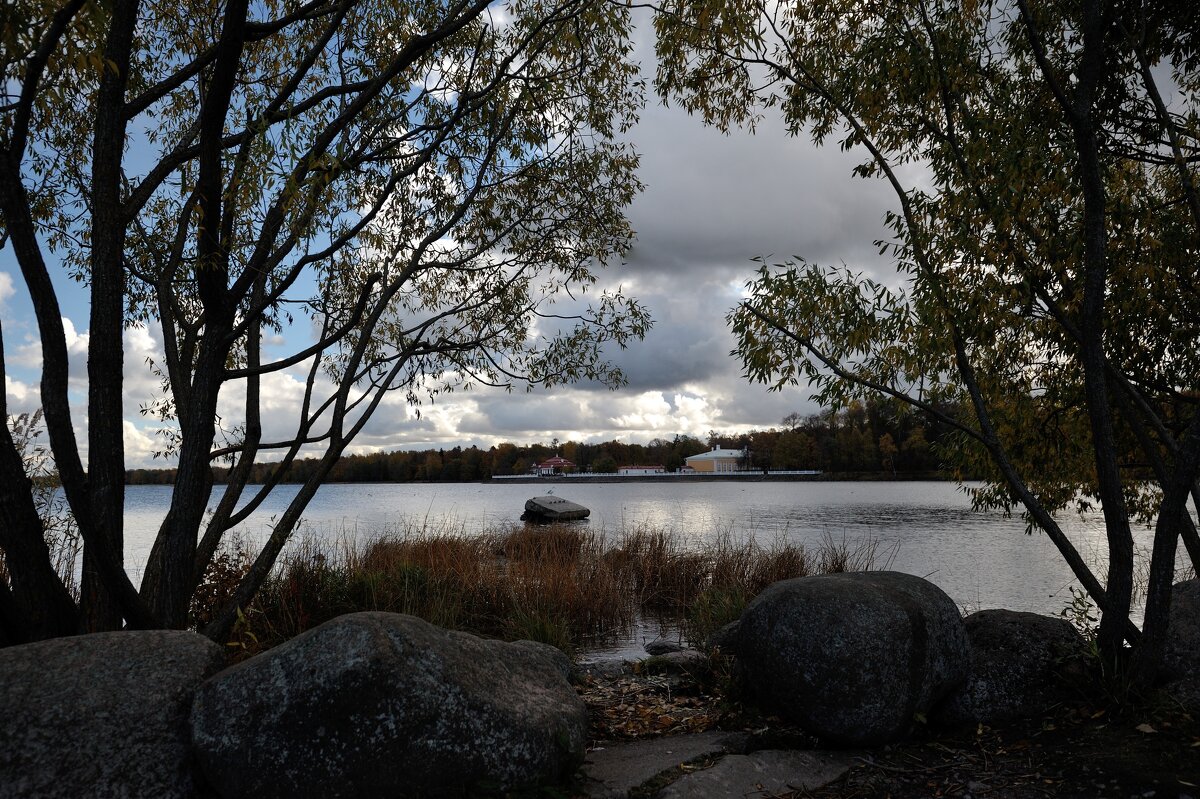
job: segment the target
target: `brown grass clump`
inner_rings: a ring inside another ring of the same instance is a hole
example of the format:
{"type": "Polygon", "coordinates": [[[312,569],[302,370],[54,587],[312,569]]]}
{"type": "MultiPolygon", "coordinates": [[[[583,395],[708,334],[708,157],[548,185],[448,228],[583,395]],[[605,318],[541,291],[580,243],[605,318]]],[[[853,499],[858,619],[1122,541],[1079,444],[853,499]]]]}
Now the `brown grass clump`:
{"type": "MultiPolygon", "coordinates": [[[[288,551],[239,624],[233,644],[248,654],[273,646],[338,615],[361,610],[379,610],[412,614],[441,626],[509,640],[530,639],[552,644],[569,652],[629,634],[639,615],[678,625],[690,642],[700,645],[719,627],[737,617],[748,600],[775,581],[815,573],[871,568],[876,555],[873,543],[851,549],[827,539],[813,551],[780,539],[768,546],[722,534],[713,543],[697,544],[669,531],[641,527],[613,536],[586,527],[549,525],[516,527],[477,534],[456,530],[404,529],[365,543],[346,538],[331,542],[308,540],[288,551]]],[[[197,626],[224,600],[249,561],[245,551],[218,556],[191,611],[197,626]]]]}

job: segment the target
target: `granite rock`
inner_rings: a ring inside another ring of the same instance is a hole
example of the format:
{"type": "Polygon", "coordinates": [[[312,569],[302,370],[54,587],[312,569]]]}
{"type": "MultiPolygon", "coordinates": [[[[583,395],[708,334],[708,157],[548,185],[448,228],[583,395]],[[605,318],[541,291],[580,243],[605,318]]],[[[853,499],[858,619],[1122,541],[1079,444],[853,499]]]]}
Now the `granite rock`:
{"type": "Polygon", "coordinates": [[[217,644],[193,632],[163,630],[110,632],[49,640],[0,650],[0,797],[191,797],[200,789],[191,750],[190,715],[194,692],[201,682],[224,664],[224,654],[217,644]]]}

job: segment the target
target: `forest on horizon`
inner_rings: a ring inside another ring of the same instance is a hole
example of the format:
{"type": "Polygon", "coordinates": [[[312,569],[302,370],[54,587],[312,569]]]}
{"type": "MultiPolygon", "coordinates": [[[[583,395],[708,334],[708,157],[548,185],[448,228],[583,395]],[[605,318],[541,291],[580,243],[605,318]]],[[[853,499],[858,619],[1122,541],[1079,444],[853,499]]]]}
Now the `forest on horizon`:
{"type": "MultiPolygon", "coordinates": [[[[661,465],[667,472],[679,471],[687,457],[718,447],[749,450],[747,467],[756,469],[909,474],[928,473],[940,467],[935,445],[948,431],[944,425],[925,416],[883,402],[855,403],[837,413],[802,415],[794,412],[783,419],[780,427],[734,434],[711,431],[705,439],[679,433],[671,439],[657,438],[646,444],[611,441],[593,444],[573,441],[520,445],[506,442],[484,449],[475,446],[344,455],[324,482],[471,482],[495,476],[527,474],[534,465],[557,454],[575,463],[579,472],[616,473],[619,467],[629,465],[661,465]]],[[[128,485],[173,484],[176,469],[128,469],[128,485]]],[[[319,462],[314,457],[294,460],[279,482],[302,483],[319,462]]],[[[250,481],[260,483],[268,481],[279,464],[257,463],[250,481]]],[[[214,481],[223,482],[227,469],[214,466],[214,481]]]]}

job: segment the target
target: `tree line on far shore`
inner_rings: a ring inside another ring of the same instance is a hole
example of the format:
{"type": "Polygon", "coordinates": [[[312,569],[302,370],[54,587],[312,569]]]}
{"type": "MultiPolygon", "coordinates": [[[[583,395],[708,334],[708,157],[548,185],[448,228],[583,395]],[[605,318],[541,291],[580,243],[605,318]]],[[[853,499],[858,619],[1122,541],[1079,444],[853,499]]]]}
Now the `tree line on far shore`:
{"type": "MultiPolygon", "coordinates": [[[[804,415],[794,412],[783,419],[780,427],[734,434],[711,431],[705,439],[680,433],[671,439],[657,438],[646,444],[620,442],[586,443],[574,441],[527,444],[504,443],[484,449],[475,446],[344,455],[333,468],[326,482],[448,482],[481,480],[496,475],[528,474],[533,466],[557,454],[574,463],[579,472],[614,473],[624,465],[654,465],[673,473],[684,466],[686,458],[718,446],[749,451],[745,468],[779,470],[817,470],[825,472],[878,472],[900,474],[928,473],[939,468],[935,445],[947,431],[937,422],[886,402],[856,403],[836,414],[804,415]]],[[[135,469],[127,471],[128,484],[171,484],[175,481],[176,469],[135,469]]],[[[282,482],[304,482],[317,464],[316,459],[298,459],[289,466],[282,482]]],[[[267,482],[277,464],[257,463],[251,482],[267,482]]],[[[214,466],[214,480],[222,483],[228,470],[214,466]]]]}

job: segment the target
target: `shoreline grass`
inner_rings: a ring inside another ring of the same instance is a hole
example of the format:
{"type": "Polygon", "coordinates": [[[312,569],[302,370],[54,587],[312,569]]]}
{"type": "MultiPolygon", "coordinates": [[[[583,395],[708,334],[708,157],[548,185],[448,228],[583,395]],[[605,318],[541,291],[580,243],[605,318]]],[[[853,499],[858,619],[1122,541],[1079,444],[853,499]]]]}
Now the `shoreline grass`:
{"type": "MultiPolygon", "coordinates": [[[[608,644],[630,634],[639,617],[664,622],[680,629],[687,642],[699,646],[717,629],[737,617],[748,600],[774,581],[813,574],[872,569],[883,555],[885,568],[895,553],[880,553],[873,539],[851,545],[827,536],[814,548],[777,538],[765,546],[752,537],[737,539],[726,531],[707,543],[697,543],[675,532],[642,526],[611,534],[579,525],[512,526],[470,535],[459,529],[402,528],[366,541],[346,534],[332,539],[307,539],[287,551],[251,606],[246,608],[229,644],[234,655],[248,656],[283,642],[340,614],[373,609],[410,614],[444,627],[507,640],[530,639],[554,645],[571,654],[608,644]]],[[[200,627],[226,599],[253,556],[244,545],[220,551],[192,604],[192,623],[200,627]]]]}

